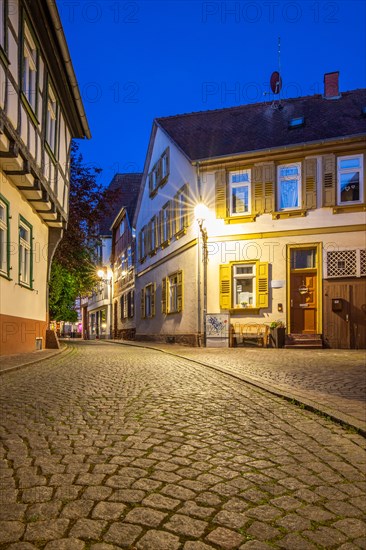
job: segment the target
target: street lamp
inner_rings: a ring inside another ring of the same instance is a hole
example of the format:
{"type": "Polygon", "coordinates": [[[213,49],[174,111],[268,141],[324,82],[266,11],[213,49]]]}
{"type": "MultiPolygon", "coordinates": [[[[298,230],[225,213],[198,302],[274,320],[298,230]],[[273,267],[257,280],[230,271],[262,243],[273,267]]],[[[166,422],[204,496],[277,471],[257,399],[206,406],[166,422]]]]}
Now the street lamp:
{"type": "MultiPolygon", "coordinates": [[[[196,205],[194,213],[195,213],[195,218],[198,224],[200,232],[202,239],[202,250],[203,272],[203,341],[205,347],[206,345],[206,326],[207,304],[207,277],[208,255],[207,243],[208,237],[207,230],[204,226],[204,223],[207,218],[208,214],[208,208],[204,203],[200,202],[200,203],[196,205]]],[[[199,331],[200,333],[201,321],[201,312],[199,311],[199,331]]],[[[200,287],[199,289],[199,309],[200,311],[200,287]]],[[[200,279],[200,270],[199,272],[199,281],[200,279]]]]}

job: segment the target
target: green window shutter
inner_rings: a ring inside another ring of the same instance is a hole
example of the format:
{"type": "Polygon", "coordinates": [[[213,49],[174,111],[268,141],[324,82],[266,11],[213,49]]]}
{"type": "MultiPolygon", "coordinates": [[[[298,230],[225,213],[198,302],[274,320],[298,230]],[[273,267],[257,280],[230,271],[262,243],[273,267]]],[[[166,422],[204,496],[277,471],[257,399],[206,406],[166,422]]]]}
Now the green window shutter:
{"type": "Polygon", "coordinates": [[[334,154],[324,155],[323,158],[323,206],[335,206],[336,202],[336,160],[334,154]]]}
{"type": "Polygon", "coordinates": [[[162,313],[165,314],[167,313],[167,278],[163,278],[162,283],[162,313]]]}
{"type": "Polygon", "coordinates": [[[168,239],[171,239],[172,235],[172,201],[171,199],[168,203],[167,211],[168,221],[168,229],[167,233],[168,239]]]}
{"type": "Polygon", "coordinates": [[[220,265],[220,309],[231,309],[231,265],[224,265],[220,265]]]}
{"type": "Polygon", "coordinates": [[[264,207],[263,212],[268,213],[272,213],[275,209],[275,164],[272,162],[264,164],[262,167],[263,171],[263,177],[264,207]]]}
{"type": "Polygon", "coordinates": [[[141,290],[141,318],[144,319],[146,317],[145,312],[145,290],[143,287],[141,290]]]}
{"type": "Polygon", "coordinates": [[[268,275],[268,262],[259,262],[257,265],[257,308],[268,308],[268,296],[269,292],[268,275]]]}
{"type": "Polygon", "coordinates": [[[149,191],[150,196],[153,192],[153,182],[152,173],[151,171],[148,175],[149,191]]]}
{"type": "Polygon", "coordinates": [[[317,205],[317,159],[313,158],[303,160],[302,191],[302,204],[304,209],[315,209],[317,205]]]}
{"type": "Polygon", "coordinates": [[[156,284],[155,282],[152,286],[151,299],[151,309],[152,317],[155,316],[155,312],[156,294],[156,284]]]}
{"type": "Polygon", "coordinates": [[[220,170],[215,173],[215,193],[216,215],[217,218],[223,218],[227,217],[227,193],[226,170],[220,170]]]}
{"type": "Polygon", "coordinates": [[[263,165],[255,165],[252,171],[252,185],[253,209],[253,213],[259,213],[257,214],[263,213],[264,209],[264,201],[263,178],[263,165]]]}
{"type": "Polygon", "coordinates": [[[177,311],[180,312],[183,310],[183,273],[184,272],[180,271],[177,274],[177,311]]]}
{"type": "Polygon", "coordinates": [[[151,247],[152,241],[151,237],[152,227],[151,219],[147,224],[146,229],[146,239],[145,250],[147,254],[151,252],[151,247]]]}

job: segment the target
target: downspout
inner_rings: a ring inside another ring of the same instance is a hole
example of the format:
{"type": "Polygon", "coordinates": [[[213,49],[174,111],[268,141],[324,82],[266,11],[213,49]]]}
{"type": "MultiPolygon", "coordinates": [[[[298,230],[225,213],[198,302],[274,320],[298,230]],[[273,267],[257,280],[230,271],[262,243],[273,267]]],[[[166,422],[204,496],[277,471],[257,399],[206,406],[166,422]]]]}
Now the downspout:
{"type": "MultiPolygon", "coordinates": [[[[199,347],[202,347],[202,318],[201,303],[201,231],[198,231],[197,256],[197,312],[198,344],[199,347]]],[[[196,168],[197,186],[199,198],[199,202],[202,202],[202,193],[200,171],[200,164],[198,161],[196,164],[196,168]]]]}

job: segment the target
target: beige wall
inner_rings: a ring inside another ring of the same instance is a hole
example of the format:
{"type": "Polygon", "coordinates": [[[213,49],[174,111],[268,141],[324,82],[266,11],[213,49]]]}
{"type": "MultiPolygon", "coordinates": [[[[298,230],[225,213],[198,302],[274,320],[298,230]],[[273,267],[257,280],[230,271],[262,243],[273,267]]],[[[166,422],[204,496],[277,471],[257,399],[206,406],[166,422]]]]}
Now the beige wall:
{"type": "MultiPolygon", "coordinates": [[[[47,255],[48,229],[46,225],[33,210],[30,205],[21,195],[14,185],[10,183],[4,174],[0,171],[0,192],[10,204],[10,280],[0,276],[0,286],[1,316],[12,316],[30,321],[46,322],[47,318],[47,255]],[[33,290],[18,285],[19,270],[18,231],[19,215],[24,217],[33,227],[33,290]]],[[[16,339],[16,333],[11,337],[16,339]]],[[[1,350],[2,354],[6,352],[1,350]]]]}

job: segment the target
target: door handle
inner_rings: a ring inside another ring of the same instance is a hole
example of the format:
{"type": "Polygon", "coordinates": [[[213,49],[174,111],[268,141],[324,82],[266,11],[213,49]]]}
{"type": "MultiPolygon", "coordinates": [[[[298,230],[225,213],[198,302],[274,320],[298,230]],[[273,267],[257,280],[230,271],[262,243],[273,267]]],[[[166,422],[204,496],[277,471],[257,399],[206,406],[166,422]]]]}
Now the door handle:
{"type": "Polygon", "coordinates": [[[293,307],[293,299],[291,299],[290,302],[290,306],[293,307]]]}
{"type": "Polygon", "coordinates": [[[349,315],[347,312],[346,317],[346,322],[349,322],[349,315]]]}

